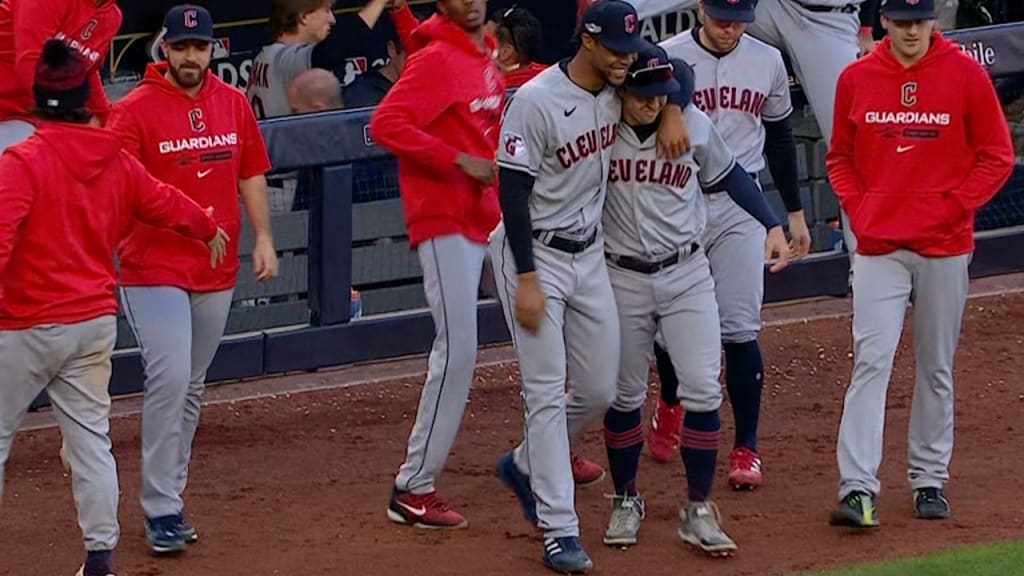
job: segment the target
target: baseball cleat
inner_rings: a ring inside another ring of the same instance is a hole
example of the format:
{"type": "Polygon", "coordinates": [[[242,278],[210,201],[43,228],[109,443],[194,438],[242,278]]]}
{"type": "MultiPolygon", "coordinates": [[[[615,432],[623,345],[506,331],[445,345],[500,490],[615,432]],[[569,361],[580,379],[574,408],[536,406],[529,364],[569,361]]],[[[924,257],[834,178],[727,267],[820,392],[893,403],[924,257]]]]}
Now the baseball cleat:
{"type": "Polygon", "coordinates": [[[500,457],[496,465],[495,472],[504,485],[514,492],[521,506],[524,516],[532,525],[536,526],[538,519],[536,511],[536,502],[532,490],[529,477],[520,471],[514,462],[513,454],[509,452],[500,457]]]}
{"type": "Polygon", "coordinates": [[[734,490],[754,490],[762,483],[761,460],[757,453],[745,447],[738,447],[733,449],[729,456],[730,468],[728,476],[728,484],[734,490]]]}
{"type": "Polygon", "coordinates": [[[179,533],[177,527],[180,516],[172,515],[150,519],[146,518],[144,523],[146,539],[150,552],[154,554],[169,554],[179,552],[185,549],[186,542],[183,536],[179,533]]]}
{"type": "Polygon", "coordinates": [[[873,528],[879,526],[877,515],[872,496],[864,492],[854,491],[843,498],[836,509],[831,513],[830,524],[836,526],[845,526],[855,528],[873,528]]]}
{"type": "Polygon", "coordinates": [[[603,538],[604,544],[611,546],[619,546],[626,547],[636,544],[641,521],[645,516],[645,504],[638,496],[620,495],[611,496],[613,502],[608,526],[603,538]]]}
{"type": "Polygon", "coordinates": [[[582,547],[578,537],[571,536],[569,537],[545,538],[543,561],[544,565],[556,572],[564,574],[586,574],[593,568],[593,563],[582,547]]]}
{"type": "Polygon", "coordinates": [[[194,527],[182,516],[179,516],[177,525],[176,527],[179,533],[186,542],[190,544],[198,541],[198,534],[194,527]]]}
{"type": "Polygon", "coordinates": [[[678,458],[680,443],[680,434],[684,410],[681,405],[669,406],[659,397],[657,401],[657,405],[648,434],[647,442],[651,455],[655,461],[663,463],[669,462],[678,458]]]}
{"type": "Polygon", "coordinates": [[[696,547],[713,557],[727,557],[733,555],[737,549],[736,543],[720,528],[720,514],[716,505],[710,502],[692,502],[679,510],[680,526],[678,530],[679,537],[686,543],[696,547]]]}
{"type": "Polygon", "coordinates": [[[418,528],[435,529],[462,529],[468,527],[468,522],[462,515],[448,507],[442,500],[438,498],[435,491],[420,495],[401,491],[393,488],[387,511],[387,516],[391,521],[401,524],[412,525],[418,528]]]}
{"type": "Polygon", "coordinates": [[[941,488],[933,488],[922,488],[914,491],[914,500],[915,514],[918,519],[945,519],[950,517],[950,506],[948,501],[945,497],[941,488]]]}
{"type": "MultiPolygon", "coordinates": [[[[85,572],[85,567],[84,565],[80,567],[75,576],[87,576],[85,572]]],[[[115,576],[113,572],[111,572],[107,571],[106,573],[101,576],[115,576]]]]}
{"type": "Polygon", "coordinates": [[[573,477],[576,485],[581,487],[593,485],[603,480],[606,474],[604,469],[599,465],[576,454],[571,454],[571,462],[573,477]]]}

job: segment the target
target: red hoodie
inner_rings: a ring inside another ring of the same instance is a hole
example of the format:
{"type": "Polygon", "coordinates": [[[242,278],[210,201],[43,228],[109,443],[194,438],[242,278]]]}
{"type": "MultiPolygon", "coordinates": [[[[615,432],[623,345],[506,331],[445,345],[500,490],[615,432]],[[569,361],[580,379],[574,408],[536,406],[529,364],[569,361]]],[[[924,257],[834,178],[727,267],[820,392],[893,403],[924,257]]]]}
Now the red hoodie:
{"type": "Polygon", "coordinates": [[[107,131],[91,127],[43,121],[31,138],[7,149],[0,160],[0,330],[19,330],[46,324],[73,324],[116,313],[114,250],[136,219],[158,226],[171,228],[198,241],[210,241],[216,233],[215,223],[201,207],[174,188],[155,180],[136,159],[123,151],[117,137],[107,131]]]}
{"type": "Polygon", "coordinates": [[[149,64],[143,79],[137,87],[117,103],[111,115],[108,127],[122,138],[126,150],[138,158],[153,176],[182,190],[202,206],[214,206],[214,217],[230,238],[224,262],[214,270],[209,267],[207,249],[203,244],[148,225],[139,224],[119,249],[121,283],[126,286],[174,286],[184,290],[201,292],[225,290],[234,286],[238,270],[237,243],[240,234],[239,181],[265,174],[271,168],[266,149],[252,110],[243,93],[208,72],[202,88],[194,98],[170,83],[164,76],[167,63],[149,64]]]}
{"type": "Polygon", "coordinates": [[[505,76],[505,80],[508,88],[518,88],[549,67],[550,65],[535,62],[531,62],[525,65],[521,65],[513,70],[506,71],[505,76]]]}
{"type": "Polygon", "coordinates": [[[46,40],[59,38],[83,56],[92,68],[88,107],[101,121],[105,121],[111,107],[102,85],[99,70],[106,58],[112,37],[117,33],[122,21],[122,14],[114,0],[107,0],[97,7],[97,0],[4,0],[0,5],[0,120],[15,118],[32,121],[27,112],[34,106],[33,85],[36,65],[46,40]]]}
{"type": "Polygon", "coordinates": [[[973,225],[975,212],[998,192],[1013,171],[1014,155],[1007,123],[991,80],[981,66],[936,32],[928,51],[920,61],[906,69],[893,57],[888,37],[867,56],[849,65],[839,77],[836,93],[833,135],[826,161],[830,183],[849,217],[859,254],[880,255],[904,248],[930,258],[966,254],[974,249],[973,225]]]}
{"type": "Polygon", "coordinates": [[[465,31],[442,16],[435,14],[416,29],[411,39],[414,48],[399,79],[374,111],[370,127],[372,139],[398,157],[399,186],[411,248],[427,239],[448,234],[461,234],[471,241],[484,243],[500,217],[496,186],[484,186],[464,173],[454,162],[460,153],[493,160],[497,147],[501,112],[505,102],[505,85],[490,57],[494,41],[487,39],[487,49],[482,51],[465,31]]]}

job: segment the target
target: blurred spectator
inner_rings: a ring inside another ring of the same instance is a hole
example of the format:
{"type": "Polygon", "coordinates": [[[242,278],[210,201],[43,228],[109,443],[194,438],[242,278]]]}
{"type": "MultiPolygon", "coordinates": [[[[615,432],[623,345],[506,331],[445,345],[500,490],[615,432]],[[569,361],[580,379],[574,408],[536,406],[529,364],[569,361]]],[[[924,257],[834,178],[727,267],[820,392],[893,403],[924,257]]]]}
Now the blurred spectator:
{"type": "Polygon", "coordinates": [[[407,54],[400,41],[399,36],[394,26],[388,26],[387,61],[383,64],[359,76],[350,84],[343,89],[343,98],[346,107],[353,108],[374,106],[380,102],[397,80],[405,64],[407,54]]]}
{"type": "Polygon", "coordinates": [[[539,52],[541,43],[541,25],[535,16],[525,9],[515,6],[504,11],[494,21],[494,35],[498,44],[496,60],[505,77],[507,88],[517,88],[548,67],[535,61],[539,52]]]}
{"type": "Polygon", "coordinates": [[[943,31],[957,29],[957,16],[959,4],[959,0],[936,0],[936,14],[937,12],[936,27],[943,31]]]}
{"type": "Polygon", "coordinates": [[[287,94],[290,108],[293,114],[300,114],[339,109],[343,107],[340,82],[331,71],[316,68],[300,73],[288,87],[287,94]]]}

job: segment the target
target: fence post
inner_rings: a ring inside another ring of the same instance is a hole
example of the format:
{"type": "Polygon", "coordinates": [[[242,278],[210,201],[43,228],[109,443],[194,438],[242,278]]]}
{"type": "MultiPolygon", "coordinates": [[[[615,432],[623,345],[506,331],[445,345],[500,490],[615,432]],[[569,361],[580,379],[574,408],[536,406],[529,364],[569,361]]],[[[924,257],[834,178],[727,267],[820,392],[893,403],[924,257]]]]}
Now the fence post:
{"type": "Polygon", "coordinates": [[[346,323],[350,320],[351,305],[352,253],[352,169],[350,165],[313,168],[309,218],[309,240],[308,295],[310,310],[310,325],[325,326],[346,323]]]}

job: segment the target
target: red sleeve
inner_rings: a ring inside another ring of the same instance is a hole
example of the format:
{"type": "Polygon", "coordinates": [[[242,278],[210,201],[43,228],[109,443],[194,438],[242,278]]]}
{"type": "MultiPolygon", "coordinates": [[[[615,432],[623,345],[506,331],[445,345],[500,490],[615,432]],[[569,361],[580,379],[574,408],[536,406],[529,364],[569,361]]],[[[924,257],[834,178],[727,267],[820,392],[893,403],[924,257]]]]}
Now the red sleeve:
{"type": "Polygon", "coordinates": [[[240,113],[242,117],[243,126],[241,132],[243,140],[242,145],[242,153],[239,170],[239,179],[244,180],[265,174],[271,170],[271,164],[262,135],[252,110],[243,97],[241,97],[240,113]]]}
{"type": "Polygon", "coordinates": [[[845,71],[839,78],[836,89],[831,143],[825,159],[829,182],[844,209],[849,214],[855,206],[857,198],[860,192],[854,165],[854,143],[856,135],[856,126],[850,118],[853,94],[849,74],[845,71]]]}
{"type": "Polygon", "coordinates": [[[7,153],[0,161],[0,278],[4,278],[4,271],[12,253],[18,231],[22,223],[29,213],[34,199],[33,181],[21,160],[7,153]]]}
{"type": "Polygon", "coordinates": [[[117,135],[121,141],[123,149],[136,158],[142,158],[143,136],[141,126],[136,120],[135,115],[128,106],[121,102],[113,107],[104,126],[117,135]]]}
{"type": "Polygon", "coordinates": [[[213,218],[194,201],[176,188],[160,181],[151,176],[140,162],[126,153],[121,158],[130,178],[129,188],[135,191],[131,204],[132,214],[136,219],[156,227],[169,228],[185,236],[207,242],[216,235],[217,226],[213,218]]]}
{"type": "Polygon", "coordinates": [[[426,132],[425,128],[452,105],[452,85],[439,75],[437,71],[447,69],[444,54],[432,48],[433,44],[411,56],[399,78],[373,112],[370,125],[371,137],[376,143],[389,150],[401,159],[418,162],[433,169],[443,170],[453,166],[460,152],[444,140],[426,132]]]}
{"type": "Polygon", "coordinates": [[[98,120],[104,125],[108,122],[111,109],[111,104],[106,95],[99,70],[97,70],[90,76],[90,92],[87,107],[98,120]]]}
{"type": "Polygon", "coordinates": [[[406,3],[400,8],[389,12],[390,17],[395,27],[401,46],[406,53],[412,53],[412,45],[411,38],[413,32],[420,23],[406,3]]]}
{"type": "Polygon", "coordinates": [[[1013,172],[1015,156],[1007,121],[991,80],[983,68],[972,60],[970,64],[972,69],[967,79],[965,108],[966,112],[965,124],[968,146],[974,153],[974,161],[966,179],[959,186],[958,199],[963,208],[970,212],[976,211],[998,193],[1013,172]]]}
{"type": "Polygon", "coordinates": [[[22,91],[27,94],[31,94],[37,62],[41,55],[42,49],[46,41],[53,38],[60,30],[62,18],[69,10],[65,2],[52,2],[42,10],[37,2],[23,0],[14,3],[12,18],[14,23],[15,74],[22,91]]]}

